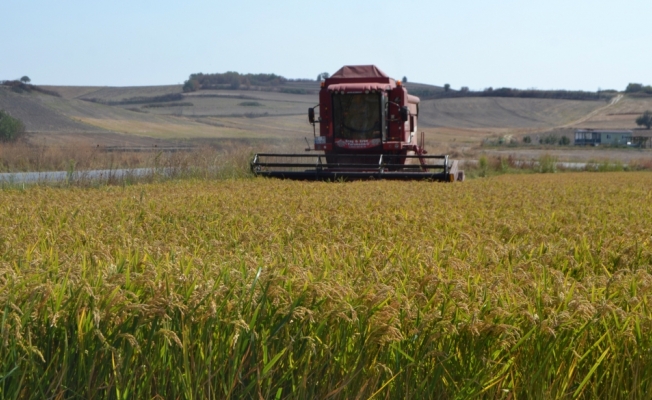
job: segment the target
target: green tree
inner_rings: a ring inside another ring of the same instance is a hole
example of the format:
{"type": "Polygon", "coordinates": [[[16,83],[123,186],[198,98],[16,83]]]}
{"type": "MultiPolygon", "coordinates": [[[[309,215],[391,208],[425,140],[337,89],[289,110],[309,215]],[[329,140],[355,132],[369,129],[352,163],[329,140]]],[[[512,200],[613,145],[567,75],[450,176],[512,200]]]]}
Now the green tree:
{"type": "Polygon", "coordinates": [[[625,91],[627,93],[632,93],[639,92],[643,89],[643,85],[639,83],[629,83],[625,91]]]}
{"type": "Polygon", "coordinates": [[[408,79],[405,75],[402,79],[402,83],[407,83],[408,81],[408,79]]]}
{"type": "Polygon", "coordinates": [[[190,79],[186,81],[185,82],[183,86],[183,92],[192,92],[196,91],[200,89],[200,85],[197,79],[190,79]]]}
{"type": "Polygon", "coordinates": [[[16,139],[20,134],[24,132],[24,127],[23,123],[19,120],[13,117],[6,112],[0,109],[0,141],[5,142],[12,141],[16,139]]]}
{"type": "Polygon", "coordinates": [[[450,90],[450,84],[446,83],[444,86],[444,91],[447,92],[450,90]]]}
{"type": "Polygon", "coordinates": [[[637,125],[646,127],[646,129],[650,129],[652,126],[652,113],[649,111],[645,111],[642,115],[638,117],[635,121],[637,125]]]}
{"type": "Polygon", "coordinates": [[[554,134],[549,134],[539,139],[539,143],[542,144],[552,145],[560,143],[560,139],[557,135],[553,133],[554,134]]]}
{"type": "Polygon", "coordinates": [[[20,81],[26,84],[31,82],[31,80],[28,76],[24,76],[20,78],[20,81]]]}
{"type": "Polygon", "coordinates": [[[320,73],[317,78],[317,81],[321,81],[329,78],[330,74],[327,72],[322,72],[324,73],[320,73]]]}

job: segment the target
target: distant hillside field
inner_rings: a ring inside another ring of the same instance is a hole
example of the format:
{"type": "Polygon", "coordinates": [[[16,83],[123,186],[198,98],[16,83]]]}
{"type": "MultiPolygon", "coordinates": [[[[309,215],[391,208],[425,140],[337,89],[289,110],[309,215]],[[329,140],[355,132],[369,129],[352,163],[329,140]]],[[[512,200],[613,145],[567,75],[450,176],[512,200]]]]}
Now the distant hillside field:
{"type": "Polygon", "coordinates": [[[603,101],[585,101],[521,98],[503,98],[470,97],[446,99],[426,100],[421,103],[419,121],[422,126],[429,127],[487,128],[549,128],[567,124],[579,119],[593,111],[607,104],[603,101]]]}
{"type": "Polygon", "coordinates": [[[48,103],[65,103],[65,99],[39,94],[17,94],[5,88],[0,87],[0,109],[6,110],[14,117],[22,120],[28,132],[46,132],[50,133],[63,132],[75,132],[79,133],[98,132],[104,132],[105,130],[95,126],[77,121],[49,106],[48,103]]]}
{"type": "Polygon", "coordinates": [[[637,98],[624,96],[621,100],[587,119],[587,120],[577,125],[582,128],[605,129],[636,129],[637,127],[634,119],[647,110],[652,111],[652,98],[637,98]]]}
{"type": "MultiPolygon", "coordinates": [[[[28,142],[69,145],[80,143],[99,145],[159,144],[161,140],[263,140],[272,143],[285,142],[300,150],[305,146],[304,137],[311,138],[314,132],[307,120],[307,109],[318,104],[319,83],[315,81],[291,81],[279,87],[266,88],[203,90],[183,94],[181,85],[130,87],[87,87],[43,86],[48,90],[58,92],[61,98],[34,92],[18,94],[0,86],[0,107],[26,123],[28,142]]],[[[612,103],[604,101],[540,99],[536,98],[478,97],[422,99],[418,127],[428,135],[425,143],[439,146],[453,143],[466,146],[478,146],[482,139],[494,135],[523,135],[563,129],[570,133],[575,128],[635,129],[635,116],[652,107],[652,98],[620,97],[612,103]]],[[[442,93],[442,87],[407,82],[406,87],[414,93],[442,93]]]]}
{"type": "Polygon", "coordinates": [[[191,106],[171,106],[167,103],[147,103],[119,105],[112,106],[85,100],[90,99],[118,102],[126,99],[159,96],[172,93],[179,93],[180,86],[129,88],[115,88],[47,87],[60,93],[62,98],[35,93],[18,94],[0,86],[0,107],[25,122],[28,143],[72,146],[81,143],[87,145],[138,145],[157,144],[161,140],[226,139],[249,140],[254,139],[289,140],[301,146],[305,145],[303,138],[313,134],[307,120],[307,108],[316,104],[315,95],[297,95],[284,93],[211,91],[188,96],[182,100],[191,106]]]}

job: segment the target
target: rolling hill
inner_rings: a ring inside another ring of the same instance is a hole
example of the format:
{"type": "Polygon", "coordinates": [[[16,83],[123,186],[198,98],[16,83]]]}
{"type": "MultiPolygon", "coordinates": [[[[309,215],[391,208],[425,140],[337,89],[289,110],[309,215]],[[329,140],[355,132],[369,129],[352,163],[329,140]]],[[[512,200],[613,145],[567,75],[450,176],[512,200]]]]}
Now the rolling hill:
{"type": "MultiPolygon", "coordinates": [[[[27,141],[51,144],[73,144],[79,142],[102,145],[137,145],[164,144],[168,141],[216,140],[220,139],[282,141],[304,146],[303,138],[312,135],[312,128],[306,121],[307,108],[318,104],[318,82],[289,82],[276,90],[205,90],[183,94],[181,85],[126,87],[77,87],[49,86],[43,87],[61,94],[57,97],[39,93],[16,93],[0,86],[0,107],[24,121],[28,132],[27,141]]],[[[550,131],[562,128],[635,128],[635,115],[652,108],[652,99],[625,97],[614,105],[604,101],[539,99],[531,98],[466,97],[462,98],[424,99],[420,106],[419,128],[440,142],[475,143],[489,135],[504,134],[519,135],[550,131]]],[[[442,91],[441,87],[412,83],[407,83],[408,91],[442,91]]]]}

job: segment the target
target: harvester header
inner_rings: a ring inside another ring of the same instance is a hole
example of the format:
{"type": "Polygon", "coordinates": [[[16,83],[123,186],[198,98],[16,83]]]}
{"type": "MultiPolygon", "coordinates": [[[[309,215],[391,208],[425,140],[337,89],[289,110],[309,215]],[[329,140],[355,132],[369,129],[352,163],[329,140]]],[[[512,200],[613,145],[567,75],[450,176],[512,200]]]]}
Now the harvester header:
{"type": "Polygon", "coordinates": [[[345,66],[321,83],[318,105],[308,110],[309,122],[313,125],[314,147],[306,150],[324,153],[302,154],[257,154],[252,163],[252,171],[257,175],[296,179],[362,179],[366,178],[389,179],[426,179],[444,181],[463,180],[463,171],[457,171],[457,161],[450,161],[446,155],[429,156],[423,147],[423,132],[418,143],[417,126],[420,99],[409,94],[401,82],[391,78],[374,65],[345,66]],[[319,124],[318,132],[314,127],[319,124]],[[318,108],[319,117],[315,112],[318,108]]]}

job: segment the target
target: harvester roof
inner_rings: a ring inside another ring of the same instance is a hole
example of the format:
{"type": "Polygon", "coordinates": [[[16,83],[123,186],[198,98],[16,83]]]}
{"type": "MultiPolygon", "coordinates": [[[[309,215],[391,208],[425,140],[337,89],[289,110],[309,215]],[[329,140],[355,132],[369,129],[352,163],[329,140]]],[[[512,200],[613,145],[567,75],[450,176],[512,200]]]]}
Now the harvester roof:
{"type": "MultiPolygon", "coordinates": [[[[359,66],[344,66],[329,78],[325,80],[324,84],[327,88],[331,85],[341,84],[364,83],[368,84],[373,83],[388,85],[392,90],[396,85],[396,81],[388,76],[374,65],[361,65],[359,66]]],[[[382,90],[386,90],[384,85],[382,90]]]]}
{"type": "Polygon", "coordinates": [[[388,78],[390,77],[374,65],[359,65],[357,66],[345,66],[340,69],[331,76],[331,78],[343,78],[347,79],[362,78],[388,78]]]}
{"type": "MultiPolygon", "coordinates": [[[[388,76],[384,72],[374,65],[358,65],[356,66],[345,66],[340,69],[324,82],[324,86],[329,92],[352,93],[367,91],[384,91],[391,90],[397,87],[396,81],[388,76]]],[[[415,104],[419,103],[420,99],[412,95],[408,95],[408,102],[415,104]]]]}

